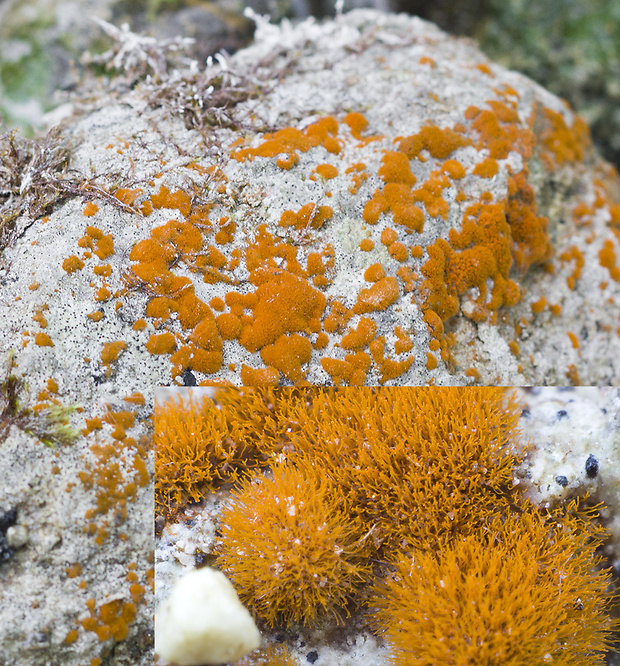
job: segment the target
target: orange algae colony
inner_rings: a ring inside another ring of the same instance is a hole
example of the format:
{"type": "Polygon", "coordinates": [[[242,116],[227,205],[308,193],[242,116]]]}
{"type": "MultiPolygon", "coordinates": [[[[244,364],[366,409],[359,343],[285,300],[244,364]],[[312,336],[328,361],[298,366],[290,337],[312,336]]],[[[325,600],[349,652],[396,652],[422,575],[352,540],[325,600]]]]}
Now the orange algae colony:
{"type": "MultiPolygon", "coordinates": [[[[182,403],[169,403],[159,428],[163,441],[161,460],[167,480],[180,486],[172,472],[181,461],[189,468],[182,477],[197,484],[202,469],[211,480],[213,471],[222,470],[222,442],[228,442],[232,489],[221,510],[216,566],[224,571],[253,615],[273,627],[313,626],[327,620],[345,624],[350,613],[360,609],[354,622],[383,635],[393,664],[467,663],[538,664],[550,653],[558,663],[591,662],[592,655],[606,650],[619,622],[608,615],[614,598],[608,591],[610,572],[599,569],[596,549],[606,534],[593,520],[597,509],[584,509],[578,501],[564,502],[554,509],[539,509],[523,498],[511,479],[522,457],[517,426],[521,406],[501,389],[356,389],[221,389],[199,410],[182,403]],[[242,434],[247,458],[239,459],[232,437],[225,438],[233,422],[242,434]],[[239,468],[258,466],[280,452],[268,475],[256,468],[237,482],[239,468]],[[199,433],[201,452],[197,456],[191,431],[199,433]],[[571,660],[564,660],[566,643],[571,645],[571,660]],[[169,446],[180,439],[186,444],[174,451],[169,446]]],[[[157,493],[166,509],[172,494],[164,483],[157,493]]],[[[227,480],[225,475],[207,483],[202,492],[227,480]]],[[[196,501],[196,494],[181,501],[196,501]]]]}
{"type": "MultiPolygon", "coordinates": [[[[495,321],[499,309],[517,304],[523,296],[514,274],[548,261],[552,251],[547,218],[539,215],[526,168],[508,176],[508,197],[497,202],[489,192],[472,201],[461,191],[448,197],[446,191],[466,175],[466,169],[452,154],[469,145],[486,155],[473,169],[472,176],[492,179],[511,150],[529,158],[537,141],[532,129],[520,120],[515,103],[489,99],[487,108],[469,107],[465,114],[473,139],[461,123],[446,129],[427,124],[412,136],[396,138],[393,149],[380,149],[379,186],[362,205],[367,237],[358,242],[361,253],[388,249],[382,277],[363,276],[371,285],[359,289],[353,305],[344,306],[342,296],[329,290],[336,276],[336,249],[326,242],[320,247],[321,231],[338,225],[338,210],[314,201],[283,211],[276,222],[259,224],[249,232],[240,227],[231,212],[211,216],[213,205],[193,205],[190,194],[163,186],[148,199],[154,209],[173,209],[183,216],[156,228],[130,252],[132,266],[126,277],[127,287],[150,294],[145,316],[155,319],[155,327],[171,328],[151,335],[145,347],[152,354],[170,354],[174,377],[188,369],[212,375],[223,370],[238,371],[242,382],[306,381],[308,365],[315,357],[334,383],[364,382],[371,368],[384,382],[402,375],[415,359],[391,359],[392,349],[399,355],[409,344],[385,335],[361,336],[365,343],[352,349],[363,358],[335,352],[336,358],[319,356],[329,345],[346,350],[342,342],[351,316],[372,318],[397,304],[408,293],[425,315],[434,314],[442,325],[437,336],[439,346],[416,356],[418,364],[432,371],[443,361],[450,367],[452,339],[442,324],[461,312],[474,321],[495,321]],[[427,246],[414,244],[432,219],[446,221],[456,205],[460,224],[427,246]],[[227,341],[236,341],[256,358],[233,365],[226,359],[227,341]],[[438,161],[421,183],[412,172],[416,162],[427,162],[429,157],[438,161]],[[215,286],[202,301],[197,295],[199,282],[215,286]],[[242,287],[235,271],[242,265],[249,275],[242,287]],[[471,297],[461,306],[461,298],[471,297]]],[[[240,139],[230,156],[237,161],[270,160],[280,168],[301,170],[300,155],[313,149],[326,150],[337,165],[351,136],[359,141],[369,125],[363,114],[349,113],[341,122],[329,115],[301,130],[289,127],[264,136],[258,146],[246,147],[240,139]]],[[[551,156],[566,127],[555,116],[542,114],[548,127],[544,147],[551,156]]],[[[322,161],[309,176],[329,180],[342,171],[338,166],[322,161]]],[[[83,246],[102,250],[103,232],[88,227],[83,246]]],[[[566,128],[574,145],[568,155],[576,158],[584,140],[578,128],[566,128]]],[[[605,248],[600,261],[612,265],[616,258],[605,248]]],[[[110,297],[103,286],[96,297],[103,300],[110,297]]],[[[358,163],[344,171],[367,169],[358,163]]]]}

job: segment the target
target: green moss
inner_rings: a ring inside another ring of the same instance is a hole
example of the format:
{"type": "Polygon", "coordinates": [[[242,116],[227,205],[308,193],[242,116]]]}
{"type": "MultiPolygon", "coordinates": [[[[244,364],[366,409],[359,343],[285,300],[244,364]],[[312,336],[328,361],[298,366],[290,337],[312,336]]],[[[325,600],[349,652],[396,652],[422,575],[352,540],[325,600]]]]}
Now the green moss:
{"type": "Polygon", "coordinates": [[[35,411],[22,404],[27,396],[27,386],[24,380],[12,372],[15,368],[12,353],[8,358],[7,370],[4,378],[0,383],[0,439],[6,438],[12,426],[16,427],[27,434],[35,437],[48,446],[72,444],[80,435],[79,431],[71,427],[69,420],[72,414],[78,409],[74,406],[51,405],[44,409],[35,411]]]}

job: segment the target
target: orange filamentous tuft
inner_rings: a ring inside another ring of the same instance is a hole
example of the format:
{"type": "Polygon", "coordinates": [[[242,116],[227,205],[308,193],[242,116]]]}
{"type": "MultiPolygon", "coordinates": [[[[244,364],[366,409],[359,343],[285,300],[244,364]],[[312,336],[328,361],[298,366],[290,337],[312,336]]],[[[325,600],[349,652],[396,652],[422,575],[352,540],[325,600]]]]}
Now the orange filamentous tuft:
{"type": "Polygon", "coordinates": [[[348,599],[369,574],[370,564],[361,564],[360,524],[349,516],[335,499],[339,490],[324,476],[309,467],[298,468],[282,464],[273,470],[273,477],[246,481],[230,499],[223,512],[218,564],[230,578],[248,608],[272,626],[279,623],[300,622],[306,625],[313,625],[325,616],[333,616],[338,621],[348,599]]]}
{"type": "Polygon", "coordinates": [[[609,572],[594,572],[598,559],[594,551],[601,542],[603,530],[589,521],[591,511],[582,511],[574,501],[568,508],[548,512],[525,504],[519,509],[523,512],[495,518],[487,530],[459,538],[438,552],[417,552],[412,556],[400,556],[391,574],[374,588],[371,603],[374,625],[382,631],[391,648],[391,663],[399,665],[458,664],[475,666],[482,664],[520,665],[554,663],[562,666],[604,664],[603,652],[610,647],[612,632],[620,623],[608,616],[612,599],[606,592],[610,577],[609,572]]]}
{"type": "Polygon", "coordinates": [[[355,514],[361,515],[369,526],[374,525],[373,537],[378,544],[431,548],[459,534],[467,533],[510,502],[513,470],[519,458],[515,444],[519,440],[517,426],[519,406],[503,389],[433,388],[385,388],[376,390],[364,388],[320,393],[314,398],[310,409],[298,407],[290,417],[294,423],[306,422],[307,426],[289,435],[296,456],[319,464],[326,474],[341,486],[355,514]]]}

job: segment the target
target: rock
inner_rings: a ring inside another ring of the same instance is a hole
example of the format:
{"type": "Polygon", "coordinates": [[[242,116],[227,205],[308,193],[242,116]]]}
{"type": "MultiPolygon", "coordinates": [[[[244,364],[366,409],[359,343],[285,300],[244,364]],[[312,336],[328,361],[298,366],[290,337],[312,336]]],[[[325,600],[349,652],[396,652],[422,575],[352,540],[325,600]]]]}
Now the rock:
{"type": "Polygon", "coordinates": [[[203,664],[219,664],[236,661],[260,646],[260,635],[249,612],[242,606],[232,585],[223,573],[209,568],[202,568],[190,572],[177,581],[170,596],[161,606],[155,621],[155,649],[158,655],[181,666],[199,666],[203,664]]]}
{"type": "Polygon", "coordinates": [[[618,435],[620,428],[620,395],[616,389],[579,388],[572,390],[546,388],[517,391],[525,406],[520,423],[523,433],[533,444],[516,474],[517,482],[532,501],[545,507],[553,506],[575,497],[587,497],[590,504],[602,503],[600,522],[609,530],[609,536],[602,549],[606,562],[616,570],[620,569],[620,441],[618,435]]]}
{"type": "Polygon", "coordinates": [[[86,90],[73,103],[75,114],[47,139],[29,143],[3,136],[0,146],[0,352],[5,366],[1,392],[0,516],[17,512],[2,534],[0,644],[10,664],[75,666],[95,660],[117,664],[151,664],[152,459],[148,425],[155,385],[206,383],[493,384],[619,383],[620,372],[617,174],[597,157],[589,143],[586,127],[561,101],[527,79],[488,62],[470,42],[451,38],[422,20],[358,10],[325,24],[273,27],[260,20],[256,46],[200,70],[165,67],[166,53],[131,35],[111,54],[120,72],[107,90],[86,90]],[[28,542],[16,550],[5,534],[14,525],[27,530],[28,542]]]}
{"type": "MultiPolygon", "coordinates": [[[[469,41],[450,38],[423,20],[359,10],[321,26],[309,21],[295,28],[259,24],[257,44],[201,73],[168,71],[159,84],[153,81],[97,99],[90,111],[66,122],[62,137],[73,142],[63,204],[57,203],[47,222],[34,222],[5,255],[5,279],[11,286],[3,312],[10,345],[36,309],[46,306],[47,329],[31,331],[37,340],[18,352],[19,368],[81,373],[78,398],[111,379],[119,393],[154,384],[199,382],[350,384],[511,384],[614,383],[620,378],[620,340],[617,333],[620,268],[616,264],[620,218],[617,174],[597,157],[589,142],[587,127],[562,102],[522,76],[488,63],[469,41]],[[72,290],[71,321],[67,323],[65,290],[72,290]]],[[[124,46],[117,59],[131,71],[137,58],[124,46]]]]}

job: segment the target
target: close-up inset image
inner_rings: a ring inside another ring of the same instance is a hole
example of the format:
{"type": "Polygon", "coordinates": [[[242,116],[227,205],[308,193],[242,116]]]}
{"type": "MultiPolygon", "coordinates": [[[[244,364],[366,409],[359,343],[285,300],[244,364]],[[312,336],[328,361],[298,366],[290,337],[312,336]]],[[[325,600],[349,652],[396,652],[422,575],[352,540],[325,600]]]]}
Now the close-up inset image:
{"type": "Polygon", "coordinates": [[[618,576],[620,569],[620,395],[612,389],[399,388],[225,388],[161,392],[154,417],[156,529],[155,572],[156,617],[155,646],[157,664],[321,665],[498,664],[616,664],[619,635],[618,576]]]}

